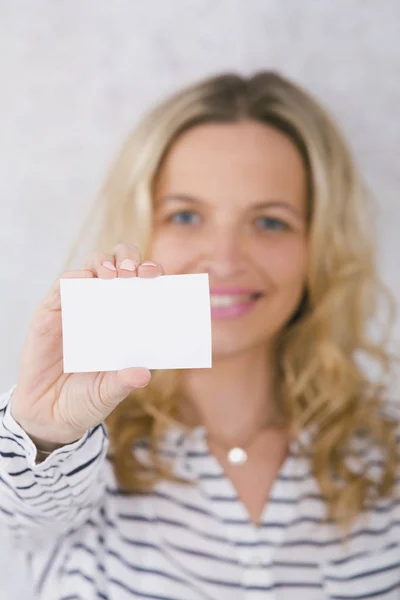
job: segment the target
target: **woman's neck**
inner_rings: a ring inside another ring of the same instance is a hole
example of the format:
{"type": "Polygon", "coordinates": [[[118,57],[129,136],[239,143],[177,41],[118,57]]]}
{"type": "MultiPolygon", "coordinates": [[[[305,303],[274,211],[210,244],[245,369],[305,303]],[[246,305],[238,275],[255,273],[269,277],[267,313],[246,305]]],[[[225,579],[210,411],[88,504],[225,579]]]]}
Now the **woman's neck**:
{"type": "Polygon", "coordinates": [[[241,440],[269,426],[276,426],[284,424],[282,407],[280,407],[277,395],[277,370],[273,353],[263,348],[257,348],[248,352],[214,360],[212,369],[183,371],[182,386],[182,395],[184,399],[182,410],[182,420],[190,426],[201,425],[205,426],[210,435],[228,445],[237,443],[241,440]]]}

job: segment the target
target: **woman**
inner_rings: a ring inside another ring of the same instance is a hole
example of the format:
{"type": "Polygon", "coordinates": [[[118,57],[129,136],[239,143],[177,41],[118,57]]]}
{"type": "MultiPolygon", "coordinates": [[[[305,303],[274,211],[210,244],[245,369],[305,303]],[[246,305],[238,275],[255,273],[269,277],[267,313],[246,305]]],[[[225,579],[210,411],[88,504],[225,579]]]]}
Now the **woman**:
{"type": "Polygon", "coordinates": [[[58,280],[34,314],[25,345],[16,389],[2,398],[2,472],[1,517],[29,558],[38,597],[51,600],[154,598],[165,600],[287,598],[398,598],[400,587],[400,512],[397,500],[398,418],[386,399],[386,382],[392,362],[386,348],[368,333],[385,292],[376,271],[366,194],[342,137],[322,108],[303,89],[268,71],[246,79],[235,75],[218,76],[181,91],[153,111],[137,128],[114,165],[103,192],[101,225],[97,248],[81,270],[67,272],[64,277],[152,277],[180,273],[209,273],[213,336],[213,369],[152,373],[141,367],[106,373],[63,374],[59,285],[58,280]],[[370,380],[361,365],[366,358],[382,369],[380,380],[370,380]],[[106,419],[110,442],[109,456],[103,423],[106,419]]]}

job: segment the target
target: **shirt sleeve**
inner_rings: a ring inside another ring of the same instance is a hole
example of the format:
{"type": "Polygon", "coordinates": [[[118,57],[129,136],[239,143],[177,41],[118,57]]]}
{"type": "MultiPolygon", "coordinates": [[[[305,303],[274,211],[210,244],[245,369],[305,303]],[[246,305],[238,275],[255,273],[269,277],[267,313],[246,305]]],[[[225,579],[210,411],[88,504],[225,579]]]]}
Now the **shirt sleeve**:
{"type": "Polygon", "coordinates": [[[33,442],[11,415],[10,403],[13,390],[0,396],[0,526],[4,532],[20,543],[35,540],[39,543],[49,536],[54,537],[85,522],[91,513],[101,502],[105,489],[104,464],[108,446],[107,434],[104,426],[100,425],[90,430],[79,440],[54,451],[42,462],[36,463],[36,448],[33,442]]]}

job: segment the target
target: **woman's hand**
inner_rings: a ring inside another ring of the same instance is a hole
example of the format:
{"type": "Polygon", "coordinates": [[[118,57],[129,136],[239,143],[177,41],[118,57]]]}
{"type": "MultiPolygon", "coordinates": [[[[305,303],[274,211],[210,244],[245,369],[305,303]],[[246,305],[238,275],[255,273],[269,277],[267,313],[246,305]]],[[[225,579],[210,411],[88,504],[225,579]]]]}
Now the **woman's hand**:
{"type": "MultiPolygon", "coordinates": [[[[14,418],[33,440],[41,450],[51,450],[58,446],[70,443],[78,439],[89,429],[103,421],[108,415],[133,389],[146,386],[151,378],[150,370],[143,368],[130,368],[119,371],[90,373],[63,374],[62,330],[60,290],[60,281],[58,278],[45,298],[34,312],[23,349],[18,381],[11,402],[11,411],[14,418]]],[[[83,270],[64,273],[63,278],[94,278],[112,279],[118,277],[155,277],[162,274],[161,266],[150,263],[142,263],[138,249],[132,245],[118,244],[112,255],[96,253],[90,256],[83,270]]],[[[103,319],[113,319],[113,314],[105,314],[103,319]]]]}

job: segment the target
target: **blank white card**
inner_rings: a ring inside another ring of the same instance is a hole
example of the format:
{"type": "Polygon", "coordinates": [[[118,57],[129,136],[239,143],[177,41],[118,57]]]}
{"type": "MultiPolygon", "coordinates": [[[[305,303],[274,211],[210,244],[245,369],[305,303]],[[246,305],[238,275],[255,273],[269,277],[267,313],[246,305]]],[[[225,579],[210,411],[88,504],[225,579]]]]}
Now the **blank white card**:
{"type": "Polygon", "coordinates": [[[207,274],[162,276],[152,279],[132,278],[107,280],[101,279],[60,279],[63,337],[64,373],[109,371],[138,366],[156,369],[211,368],[211,326],[209,282],[207,274]]]}

